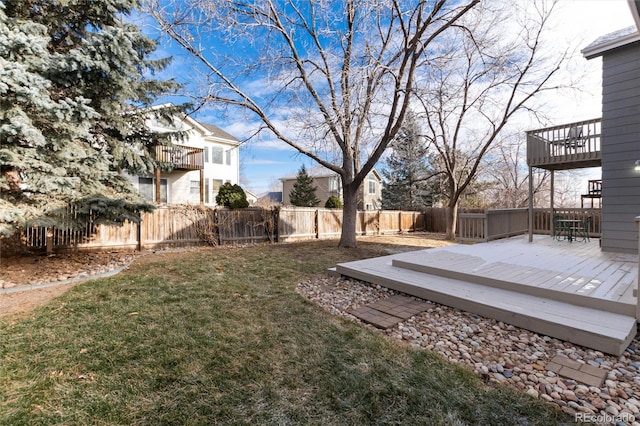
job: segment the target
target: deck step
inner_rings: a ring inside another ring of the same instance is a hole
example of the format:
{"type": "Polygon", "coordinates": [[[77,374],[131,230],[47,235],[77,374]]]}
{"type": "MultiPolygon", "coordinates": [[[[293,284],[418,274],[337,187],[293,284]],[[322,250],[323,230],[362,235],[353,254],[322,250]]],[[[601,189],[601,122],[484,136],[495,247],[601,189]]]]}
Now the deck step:
{"type": "Polygon", "coordinates": [[[587,288],[600,282],[599,276],[595,273],[590,276],[570,271],[560,265],[555,265],[555,271],[529,265],[508,264],[497,261],[487,261],[479,257],[444,249],[434,249],[397,254],[392,260],[393,266],[400,268],[429,274],[517,292],[533,296],[547,298],[580,306],[631,316],[635,316],[636,310],[635,304],[608,300],[574,292],[561,291],[548,286],[536,286],[529,284],[537,278],[555,284],[565,283],[565,287],[576,286],[587,288]],[[507,270],[509,275],[504,275],[507,270]]]}
{"type": "Polygon", "coordinates": [[[342,275],[376,284],[431,301],[494,319],[539,333],[611,354],[619,355],[624,351],[636,334],[636,321],[635,317],[567,303],[537,296],[485,285],[434,275],[392,265],[396,255],[382,257],[340,264],[336,265],[336,272],[342,275]]]}

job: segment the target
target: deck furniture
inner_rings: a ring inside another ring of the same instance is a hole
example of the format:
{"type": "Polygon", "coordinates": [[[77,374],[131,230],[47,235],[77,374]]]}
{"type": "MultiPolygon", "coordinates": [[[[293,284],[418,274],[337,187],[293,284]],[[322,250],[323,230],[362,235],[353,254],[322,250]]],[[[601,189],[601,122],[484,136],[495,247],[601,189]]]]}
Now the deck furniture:
{"type": "Polygon", "coordinates": [[[566,237],[566,230],[565,228],[566,224],[561,221],[565,218],[561,215],[554,215],[553,218],[553,238],[557,240],[559,240],[566,237]]]}
{"type": "Polygon", "coordinates": [[[574,227],[573,232],[575,238],[581,237],[583,242],[589,242],[589,230],[592,219],[591,217],[586,217],[582,222],[574,227]]]}
{"type": "Polygon", "coordinates": [[[582,225],[583,221],[579,219],[566,219],[562,218],[557,220],[556,221],[562,230],[562,235],[570,242],[576,239],[577,232],[581,225],[582,225]]]}
{"type": "Polygon", "coordinates": [[[598,179],[599,180],[588,180],[588,190],[586,194],[581,194],[581,208],[584,208],[584,199],[591,199],[591,208],[595,207],[594,206],[594,200],[599,200],[601,204],[602,194],[602,180],[598,179]]]}
{"type": "Polygon", "coordinates": [[[569,149],[576,150],[584,149],[587,139],[588,139],[590,130],[588,131],[587,136],[583,136],[583,126],[575,126],[570,128],[564,143],[565,148],[569,149]]]}

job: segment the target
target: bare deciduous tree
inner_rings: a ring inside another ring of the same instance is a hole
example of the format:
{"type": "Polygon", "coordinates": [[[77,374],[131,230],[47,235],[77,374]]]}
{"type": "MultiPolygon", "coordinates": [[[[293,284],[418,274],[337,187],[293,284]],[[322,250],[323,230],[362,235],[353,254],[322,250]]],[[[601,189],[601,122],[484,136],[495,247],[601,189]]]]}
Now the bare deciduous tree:
{"type": "Polygon", "coordinates": [[[433,51],[430,46],[480,0],[418,0],[403,2],[396,0],[266,0],[262,1],[230,0],[196,0],[189,2],[170,0],[147,0],[148,8],[164,32],[190,53],[206,71],[208,80],[204,86],[206,91],[198,97],[201,103],[221,103],[250,113],[260,124],[258,131],[266,131],[340,176],[344,195],[342,234],[339,246],[354,247],[358,188],[400,128],[415,90],[416,68],[429,62],[433,51]]]}
{"type": "Polygon", "coordinates": [[[426,67],[420,68],[429,71],[417,79],[423,90],[419,95],[430,139],[443,165],[446,178],[445,190],[448,201],[447,237],[452,240],[455,236],[459,201],[476,176],[488,151],[500,137],[506,126],[519,112],[529,110],[534,99],[543,92],[554,89],[553,78],[568,55],[545,57],[546,52],[542,39],[555,4],[539,2],[516,2],[508,5],[497,3],[484,3],[467,14],[441,39],[438,48],[439,56],[426,67]]]}
{"type": "MultiPolygon", "coordinates": [[[[491,184],[486,192],[486,198],[489,202],[487,206],[491,208],[523,208],[528,207],[529,193],[529,176],[526,161],[526,143],[525,132],[519,132],[502,140],[495,146],[493,152],[486,159],[491,163],[491,167],[485,167],[485,177],[491,184]]],[[[534,169],[533,177],[534,181],[533,188],[534,206],[542,207],[549,196],[550,186],[549,171],[541,169],[534,169]]]]}

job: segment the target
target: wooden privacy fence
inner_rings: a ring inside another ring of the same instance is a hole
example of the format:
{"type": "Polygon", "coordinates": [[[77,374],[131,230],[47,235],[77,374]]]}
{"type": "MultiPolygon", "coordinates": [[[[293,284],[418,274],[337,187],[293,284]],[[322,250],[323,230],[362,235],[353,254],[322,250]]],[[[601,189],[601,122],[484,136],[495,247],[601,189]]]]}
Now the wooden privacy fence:
{"type": "MultiPolygon", "coordinates": [[[[78,228],[65,227],[55,228],[34,227],[26,229],[23,234],[23,242],[29,250],[55,252],[74,250],[145,249],[174,247],[208,244],[228,244],[285,241],[338,237],[341,232],[342,210],[290,207],[275,209],[251,208],[234,210],[187,206],[159,207],[150,213],[142,213],[140,224],[125,221],[122,225],[95,224],[91,219],[85,226],[78,228]]],[[[428,221],[425,212],[386,211],[358,211],[356,228],[357,235],[372,235],[424,230],[428,221]]]]}
{"type": "MultiPolygon", "coordinates": [[[[341,232],[343,213],[338,209],[328,209],[289,207],[284,207],[279,210],[278,225],[278,241],[283,242],[315,238],[322,239],[339,237],[341,232]]],[[[374,235],[425,230],[426,216],[425,212],[405,211],[358,211],[356,221],[356,235],[374,235]]]]}
{"type": "MultiPolygon", "coordinates": [[[[206,244],[231,244],[335,238],[341,234],[342,211],[331,209],[284,207],[277,209],[250,208],[235,210],[187,206],[159,207],[151,213],[142,213],[140,224],[126,222],[121,225],[99,225],[90,220],[81,227],[69,227],[53,228],[35,227],[26,229],[23,233],[22,240],[27,249],[35,251],[101,250],[166,248],[206,244]]],[[[446,208],[431,208],[424,211],[357,211],[356,235],[379,235],[415,231],[446,233],[446,208]]],[[[528,229],[528,211],[524,209],[507,209],[503,210],[490,210],[480,213],[460,212],[458,222],[458,236],[462,242],[486,241],[526,233],[528,229]]],[[[583,219],[588,216],[592,217],[589,233],[592,237],[600,237],[600,209],[555,209],[554,213],[570,219],[583,219]]],[[[537,234],[550,234],[553,215],[549,209],[534,209],[533,232],[537,234]]]]}
{"type": "MultiPolygon", "coordinates": [[[[458,232],[460,240],[464,242],[474,242],[487,241],[517,235],[526,234],[529,228],[528,209],[506,209],[502,210],[488,210],[482,213],[460,213],[458,221],[458,232]]],[[[588,231],[591,237],[601,237],[600,225],[601,215],[599,209],[562,208],[564,209],[554,209],[553,215],[550,209],[534,209],[533,222],[533,234],[547,234],[551,235],[552,219],[554,215],[560,215],[565,218],[583,220],[587,217],[593,218],[588,231]]]]}

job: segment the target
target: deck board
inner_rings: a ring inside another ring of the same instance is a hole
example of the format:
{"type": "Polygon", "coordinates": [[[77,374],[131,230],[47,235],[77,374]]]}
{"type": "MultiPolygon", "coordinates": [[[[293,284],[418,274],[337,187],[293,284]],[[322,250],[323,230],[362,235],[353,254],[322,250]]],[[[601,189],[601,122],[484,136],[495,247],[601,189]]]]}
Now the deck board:
{"type": "Polygon", "coordinates": [[[528,329],[606,352],[620,354],[636,333],[636,299],[632,294],[637,285],[638,265],[631,256],[601,253],[597,242],[584,243],[555,241],[548,237],[537,236],[533,244],[527,243],[520,237],[473,245],[458,245],[404,253],[340,264],[336,268],[338,273],[385,286],[436,302],[501,320],[528,329]]]}
{"type": "Polygon", "coordinates": [[[398,255],[393,261],[396,266],[457,279],[466,279],[480,284],[499,286],[510,288],[516,285],[528,286],[521,291],[538,296],[559,292],[567,294],[558,296],[559,300],[568,301],[573,298],[589,307],[602,306],[606,309],[612,308],[614,312],[625,313],[635,312],[635,299],[626,292],[627,284],[622,285],[623,290],[611,291],[623,280],[637,281],[637,263],[627,262],[630,258],[626,256],[617,261],[618,254],[601,253],[597,241],[572,243],[554,240],[550,238],[538,236],[534,243],[530,244],[520,237],[488,243],[485,248],[478,249],[476,245],[458,245],[441,248],[412,252],[398,255]],[[450,265],[446,262],[448,254],[455,259],[455,264],[450,265]],[[618,303],[625,305],[621,311],[617,311],[618,303]],[[467,263],[460,261],[467,255],[467,263]]]}

